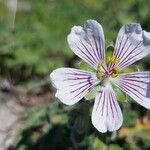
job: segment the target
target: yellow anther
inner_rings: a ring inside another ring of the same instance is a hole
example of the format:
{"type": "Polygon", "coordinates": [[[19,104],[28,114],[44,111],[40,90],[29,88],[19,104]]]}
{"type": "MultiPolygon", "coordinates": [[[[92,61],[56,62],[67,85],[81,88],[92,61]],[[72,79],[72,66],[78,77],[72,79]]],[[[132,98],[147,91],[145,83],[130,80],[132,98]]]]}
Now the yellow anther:
{"type": "Polygon", "coordinates": [[[98,61],[97,70],[97,77],[100,81],[102,77],[102,71],[101,67],[104,61],[103,60],[99,62],[98,61]]]}
{"type": "Polygon", "coordinates": [[[117,56],[111,56],[113,57],[109,56],[107,58],[107,64],[110,63],[117,64],[119,62],[119,58],[115,57],[117,56]]]}
{"type": "Polygon", "coordinates": [[[120,68],[119,67],[115,67],[111,70],[111,74],[112,78],[113,78],[117,77],[120,70],[120,68]]]}

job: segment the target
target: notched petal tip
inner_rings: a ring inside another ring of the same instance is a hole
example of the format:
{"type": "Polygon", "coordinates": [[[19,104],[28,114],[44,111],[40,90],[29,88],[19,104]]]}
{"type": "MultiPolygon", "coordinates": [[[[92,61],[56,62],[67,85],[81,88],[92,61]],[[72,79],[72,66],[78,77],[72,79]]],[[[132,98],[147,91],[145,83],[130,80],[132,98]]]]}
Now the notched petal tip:
{"type": "Polygon", "coordinates": [[[84,28],[93,28],[93,26],[101,25],[95,20],[90,19],[88,20],[84,23],[84,28]]]}
{"type": "Polygon", "coordinates": [[[125,33],[130,33],[135,32],[136,34],[140,34],[142,30],[141,25],[137,23],[133,23],[125,25],[125,33]]]}
{"type": "Polygon", "coordinates": [[[118,66],[122,69],[128,66],[141,59],[150,53],[150,33],[143,30],[142,29],[141,25],[137,23],[132,23],[130,24],[124,25],[120,30],[118,35],[116,43],[115,48],[113,55],[117,56],[120,60],[118,64],[116,65],[118,66]]]}
{"type": "Polygon", "coordinates": [[[142,38],[143,36],[143,43],[145,46],[150,45],[150,32],[143,31],[142,38]]]}
{"type": "Polygon", "coordinates": [[[64,93],[59,90],[58,89],[55,95],[55,97],[57,97],[60,101],[61,102],[66,105],[70,106],[75,104],[77,102],[72,101],[70,97],[69,99],[68,96],[64,94],[64,93]]]}
{"type": "Polygon", "coordinates": [[[73,26],[71,29],[71,31],[69,35],[68,34],[68,38],[71,34],[72,33],[78,35],[82,35],[80,34],[84,31],[82,31],[82,27],[80,26],[73,26]]]}
{"type": "Polygon", "coordinates": [[[57,69],[53,71],[52,71],[49,76],[50,81],[52,85],[56,90],[57,88],[57,84],[56,86],[55,82],[57,79],[57,73],[58,69],[57,69]]]}
{"type": "Polygon", "coordinates": [[[104,46],[105,45],[104,40],[104,35],[103,30],[101,26],[97,21],[93,20],[87,20],[84,25],[83,27],[79,26],[75,26],[72,28],[70,33],[67,38],[68,43],[70,47],[73,52],[87,63],[93,67],[95,68],[98,62],[104,59],[105,55],[105,51],[104,46]]]}
{"type": "Polygon", "coordinates": [[[124,120],[121,121],[119,125],[116,126],[118,127],[112,128],[107,127],[107,124],[106,126],[105,124],[106,128],[101,128],[97,125],[96,124],[93,119],[91,120],[93,125],[98,131],[102,133],[113,132],[119,130],[121,128],[123,121],[124,120]]]}
{"type": "Polygon", "coordinates": [[[91,20],[87,20],[84,24],[84,27],[83,28],[86,33],[87,31],[87,34],[92,34],[97,37],[100,36],[101,36],[102,39],[104,39],[104,35],[102,27],[100,24],[101,23],[99,23],[95,20],[89,19],[91,20]]]}
{"type": "Polygon", "coordinates": [[[55,96],[63,103],[67,105],[72,105],[74,104],[83,98],[92,87],[97,84],[98,80],[96,77],[97,76],[93,73],[76,69],[70,68],[61,68],[54,70],[50,75],[50,76],[53,86],[57,89],[56,94],[55,96]]]}
{"type": "Polygon", "coordinates": [[[95,128],[100,132],[104,133],[106,132],[110,132],[118,130],[121,126],[123,121],[122,113],[119,105],[116,99],[115,93],[111,89],[105,87],[105,88],[101,89],[103,90],[97,94],[94,105],[92,113],[92,123],[95,128]]]}
{"type": "Polygon", "coordinates": [[[56,81],[59,77],[57,76],[61,75],[59,73],[65,69],[63,68],[59,68],[54,70],[50,73],[49,77],[51,81],[52,82],[56,81]]]}
{"type": "Polygon", "coordinates": [[[49,76],[50,79],[52,80],[54,78],[55,70],[51,72],[49,76]]]}

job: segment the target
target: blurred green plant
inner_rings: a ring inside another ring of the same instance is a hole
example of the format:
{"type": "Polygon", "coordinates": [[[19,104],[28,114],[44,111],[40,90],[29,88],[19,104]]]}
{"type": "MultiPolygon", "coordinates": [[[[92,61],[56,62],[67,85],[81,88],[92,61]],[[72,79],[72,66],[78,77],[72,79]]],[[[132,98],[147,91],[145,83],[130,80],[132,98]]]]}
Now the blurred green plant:
{"type": "MultiPolygon", "coordinates": [[[[114,45],[115,38],[119,30],[122,25],[131,22],[139,22],[145,30],[150,30],[150,15],[149,11],[150,1],[146,0],[111,0],[84,0],[80,1],[76,0],[19,0],[18,3],[14,29],[10,28],[8,11],[6,5],[3,0],[1,0],[0,3],[0,77],[11,78],[14,83],[32,87],[38,83],[43,77],[48,76],[51,71],[56,68],[68,66],[69,67],[75,66],[79,68],[87,69],[87,64],[81,62],[80,65],[78,60],[68,46],[67,41],[67,36],[72,26],[77,25],[82,25],[84,21],[91,18],[96,20],[101,23],[105,31],[106,41],[106,46],[111,44],[114,45]]],[[[124,119],[123,127],[116,133],[100,134],[91,126],[90,117],[91,105],[94,101],[84,101],[70,108],[61,104],[57,101],[38,107],[29,109],[26,114],[21,128],[18,132],[18,136],[15,142],[16,149],[21,150],[28,150],[32,149],[39,150],[86,150],[102,150],[106,149],[111,150],[135,150],[139,149],[146,150],[150,149],[149,130],[149,124],[139,129],[137,126],[136,120],[141,116],[149,115],[148,111],[141,111],[143,108],[136,106],[131,102],[127,103],[124,100],[125,95],[117,91],[118,95],[123,103],[122,107],[124,119]],[[133,142],[136,147],[133,147],[133,142]],[[124,132],[123,136],[120,135],[124,132]]],[[[148,57],[142,61],[142,66],[150,69],[150,64],[149,57],[148,57]]],[[[88,95],[86,95],[86,99],[90,100],[94,98],[99,86],[88,95]]]]}
{"type": "Polygon", "coordinates": [[[137,1],[132,0],[122,1],[124,0],[119,1],[115,0],[111,1],[105,0],[93,0],[95,1],[87,0],[80,1],[72,0],[64,0],[66,1],[58,0],[46,0],[42,1],[32,0],[31,1],[21,0],[18,4],[15,22],[15,29],[9,29],[8,20],[9,15],[4,2],[0,2],[1,3],[0,10],[0,30],[1,34],[0,41],[1,45],[0,58],[0,66],[1,70],[3,69],[7,72],[11,71],[12,72],[17,72],[21,69],[22,70],[29,70],[26,68],[30,68],[30,72],[28,77],[33,74],[40,74],[44,75],[47,74],[55,68],[69,65],[68,62],[72,61],[73,54],[69,48],[66,41],[67,34],[69,33],[71,27],[77,24],[82,24],[87,19],[91,18],[101,22],[105,30],[106,39],[106,43],[108,46],[110,42],[115,40],[115,38],[119,29],[123,24],[131,22],[139,22],[143,25],[145,29],[149,27],[149,15],[148,11],[149,1],[144,0],[144,1],[139,0],[137,1]]]}

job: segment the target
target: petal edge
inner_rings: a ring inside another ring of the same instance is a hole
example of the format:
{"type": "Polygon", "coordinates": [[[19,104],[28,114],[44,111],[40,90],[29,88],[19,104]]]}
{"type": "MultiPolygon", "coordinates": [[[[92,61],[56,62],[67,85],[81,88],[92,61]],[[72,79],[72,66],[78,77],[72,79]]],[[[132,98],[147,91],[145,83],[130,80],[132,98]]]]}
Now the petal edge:
{"type": "Polygon", "coordinates": [[[113,92],[112,88],[108,87],[103,87],[100,92],[96,95],[96,97],[92,113],[92,123],[96,129],[100,132],[104,133],[108,131],[113,131],[117,130],[121,127],[123,119],[121,110],[119,105],[116,99],[115,93],[113,92]]]}
{"type": "Polygon", "coordinates": [[[99,82],[95,74],[96,73],[93,73],[76,69],[70,68],[60,68],[55,70],[50,74],[50,77],[53,84],[57,91],[55,96],[59,98],[61,102],[62,102],[67,105],[72,105],[74,104],[83,98],[92,87],[99,82]]]}
{"type": "Polygon", "coordinates": [[[98,62],[104,59],[105,58],[105,54],[104,35],[103,30],[101,26],[97,21],[93,20],[87,20],[84,25],[84,27],[78,26],[74,26],[71,30],[71,31],[67,38],[69,45],[73,52],[82,59],[93,67],[95,68],[98,62]]]}

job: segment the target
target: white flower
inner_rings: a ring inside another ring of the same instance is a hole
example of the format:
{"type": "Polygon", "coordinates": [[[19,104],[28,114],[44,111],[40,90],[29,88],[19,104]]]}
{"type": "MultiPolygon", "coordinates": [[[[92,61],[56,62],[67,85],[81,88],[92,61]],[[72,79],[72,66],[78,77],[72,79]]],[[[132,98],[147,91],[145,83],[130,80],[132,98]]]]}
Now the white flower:
{"type": "Polygon", "coordinates": [[[121,74],[120,71],[124,68],[130,65],[139,60],[145,56],[150,53],[150,33],[143,30],[140,25],[136,23],[130,24],[125,25],[121,28],[117,38],[114,51],[112,56],[106,62],[105,53],[105,48],[104,35],[103,30],[101,26],[97,21],[91,20],[87,20],[84,25],[84,27],[78,26],[74,26],[68,36],[68,41],[69,45],[73,52],[96,70],[95,72],[89,72],[81,70],[69,68],[62,68],[54,70],[50,75],[53,84],[57,90],[56,95],[62,103],[69,105],[73,105],[84,97],[95,85],[99,84],[102,86],[96,96],[94,106],[92,113],[92,123],[97,130],[101,132],[114,131],[120,128],[122,124],[123,119],[121,110],[117,101],[116,96],[112,88],[112,84],[114,84],[132,98],[138,103],[146,108],[150,108],[150,72],[143,72],[125,73],[121,74]]]}

